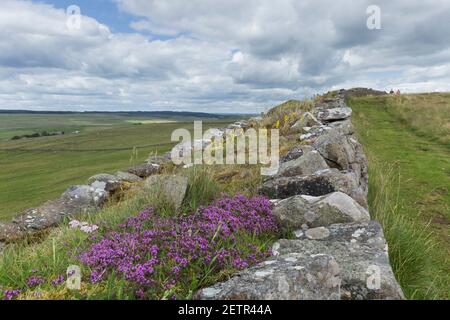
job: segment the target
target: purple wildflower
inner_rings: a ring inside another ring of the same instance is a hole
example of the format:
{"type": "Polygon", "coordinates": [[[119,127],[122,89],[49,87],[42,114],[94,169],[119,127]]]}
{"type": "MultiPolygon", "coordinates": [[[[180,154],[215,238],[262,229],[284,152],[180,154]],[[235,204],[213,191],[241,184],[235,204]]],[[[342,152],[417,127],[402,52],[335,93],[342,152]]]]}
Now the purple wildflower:
{"type": "Polygon", "coordinates": [[[5,290],[3,293],[3,299],[1,300],[14,300],[21,292],[21,290],[19,289],[13,289],[11,290],[5,290]]]}
{"type": "Polygon", "coordinates": [[[115,231],[111,231],[91,245],[90,249],[80,255],[80,261],[91,268],[91,281],[95,283],[103,280],[105,276],[111,272],[117,272],[123,275],[126,280],[135,285],[135,293],[137,297],[143,297],[149,289],[162,288],[170,288],[176,285],[178,281],[183,281],[180,277],[181,270],[195,265],[196,270],[203,268],[212,268],[216,271],[229,267],[243,269],[262,260],[269,254],[269,250],[263,250],[251,245],[238,249],[235,245],[243,233],[252,236],[273,235],[277,230],[277,224],[272,214],[270,201],[263,197],[248,198],[241,195],[233,197],[225,196],[209,206],[201,208],[195,213],[187,216],[169,217],[161,217],[154,213],[152,209],[145,209],[135,216],[129,218],[115,231]],[[161,282],[168,274],[172,277],[161,282]]]}
{"type": "Polygon", "coordinates": [[[43,277],[39,276],[30,276],[26,281],[28,286],[31,287],[35,287],[40,285],[44,283],[45,281],[43,277]]]}
{"type": "Polygon", "coordinates": [[[65,280],[65,279],[64,275],[59,275],[59,276],[52,280],[52,282],[51,282],[53,286],[57,286],[64,282],[65,280]]]}

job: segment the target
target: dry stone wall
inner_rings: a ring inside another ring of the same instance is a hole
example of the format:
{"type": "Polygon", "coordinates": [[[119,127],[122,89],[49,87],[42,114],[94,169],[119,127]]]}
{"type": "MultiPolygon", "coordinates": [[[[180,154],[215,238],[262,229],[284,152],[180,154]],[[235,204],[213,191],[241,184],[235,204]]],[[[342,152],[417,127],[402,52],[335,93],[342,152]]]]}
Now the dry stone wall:
{"type": "Polygon", "coordinates": [[[304,114],[300,120],[291,127],[291,133],[296,135],[298,142],[281,160],[282,164],[277,175],[265,181],[259,189],[260,193],[271,198],[274,205],[273,212],[285,234],[291,235],[288,239],[281,239],[273,245],[271,258],[255,266],[238,273],[226,281],[201,290],[197,294],[197,299],[296,299],[300,300],[321,299],[405,299],[402,291],[394,276],[388,257],[388,247],[379,223],[371,220],[367,205],[368,182],[368,163],[362,147],[356,139],[351,121],[352,110],[345,103],[346,91],[341,90],[335,98],[322,100],[316,104],[311,112],[304,114]]]}
{"type": "MultiPolygon", "coordinates": [[[[263,182],[259,189],[260,194],[268,196],[274,204],[273,212],[283,232],[290,236],[273,244],[272,257],[262,263],[238,273],[226,281],[201,290],[195,296],[200,299],[404,299],[402,291],[394,276],[389,262],[387,245],[380,223],[371,220],[367,204],[368,182],[368,163],[362,147],[355,137],[351,119],[352,111],[345,103],[345,96],[356,92],[341,90],[336,97],[319,101],[310,112],[306,112],[290,129],[290,136],[299,142],[282,158],[279,173],[263,182]]],[[[158,183],[160,190],[166,190],[176,207],[180,206],[187,188],[187,179],[180,176],[159,175],[161,166],[170,161],[170,153],[159,156],[151,157],[144,163],[118,172],[114,175],[100,174],[91,177],[85,185],[72,186],[57,199],[20,213],[12,222],[0,222],[0,252],[6,243],[26,237],[57,225],[65,218],[81,213],[98,211],[106,201],[121,191],[126,184],[141,184],[144,189],[151,189],[158,183]]],[[[259,121],[259,117],[232,123],[227,129],[241,129],[259,121]]],[[[218,129],[217,136],[223,136],[225,129],[218,129]]],[[[207,146],[211,141],[201,140],[201,146],[207,146]]]]}

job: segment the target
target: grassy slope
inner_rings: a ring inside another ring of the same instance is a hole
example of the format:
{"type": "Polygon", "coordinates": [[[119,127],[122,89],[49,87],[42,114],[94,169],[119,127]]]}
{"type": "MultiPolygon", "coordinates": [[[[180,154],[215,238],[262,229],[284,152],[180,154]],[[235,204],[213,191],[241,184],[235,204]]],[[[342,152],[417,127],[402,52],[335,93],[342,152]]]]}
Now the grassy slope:
{"type": "Polygon", "coordinates": [[[370,197],[372,213],[380,219],[390,211],[396,216],[388,218],[387,222],[400,219],[403,227],[387,235],[394,243],[390,243],[391,248],[397,245],[404,248],[396,253],[394,248],[394,259],[398,266],[397,275],[407,295],[414,298],[449,298],[450,279],[448,271],[450,267],[449,258],[450,240],[449,236],[450,210],[450,148],[449,141],[450,94],[429,94],[427,95],[411,95],[400,97],[367,97],[350,99],[349,103],[354,111],[354,123],[361,141],[364,145],[369,158],[372,191],[370,197]],[[398,180],[389,186],[389,194],[382,204],[376,193],[382,193],[381,187],[389,174],[393,175],[398,180]],[[424,229],[432,231],[432,235],[428,238],[424,229]],[[430,251],[428,239],[434,246],[430,251]],[[380,205],[386,211],[380,213],[380,205]],[[408,251],[412,256],[406,257],[408,251]]]}
{"type": "MultiPolygon", "coordinates": [[[[192,128],[192,122],[162,123],[139,125],[123,125],[123,120],[114,122],[112,118],[100,118],[92,120],[94,125],[84,129],[81,134],[49,137],[0,142],[0,198],[0,219],[6,219],[12,217],[19,211],[42,203],[49,199],[55,198],[70,185],[84,183],[89,176],[102,172],[114,172],[119,169],[129,166],[134,162],[139,163],[146,159],[150,152],[167,152],[173,144],[170,140],[172,131],[178,128],[192,128]],[[137,154],[132,149],[136,146],[144,146],[138,149],[137,154]],[[106,151],[104,149],[124,149],[106,151]]],[[[56,116],[63,127],[71,126],[73,119],[69,116],[56,116]]],[[[228,124],[230,120],[224,121],[204,122],[204,128],[212,125],[221,126],[228,124]]],[[[19,115],[15,115],[16,127],[24,125],[32,126],[32,122],[29,118],[21,120],[23,124],[17,125],[19,115]]],[[[49,124],[43,120],[40,124],[42,129],[49,124]]],[[[51,119],[52,123],[57,119],[51,119]]]]}

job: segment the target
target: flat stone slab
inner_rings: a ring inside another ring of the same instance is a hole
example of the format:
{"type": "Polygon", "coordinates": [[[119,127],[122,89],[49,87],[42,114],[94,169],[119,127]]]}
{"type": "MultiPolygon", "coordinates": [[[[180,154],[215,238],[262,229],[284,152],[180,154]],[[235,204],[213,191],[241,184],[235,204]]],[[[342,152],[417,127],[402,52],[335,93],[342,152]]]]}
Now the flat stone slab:
{"type": "Polygon", "coordinates": [[[350,171],[340,171],[334,168],[322,170],[310,175],[304,175],[288,177],[277,177],[267,180],[263,184],[258,190],[260,194],[265,195],[272,199],[284,199],[296,195],[322,196],[334,192],[339,191],[348,195],[357,201],[363,207],[367,208],[367,202],[365,194],[359,187],[359,182],[355,173],[350,171]]]}
{"type": "Polygon", "coordinates": [[[332,256],[328,255],[313,255],[309,256],[294,254],[287,254],[276,257],[273,257],[258,265],[240,272],[229,280],[201,290],[196,294],[196,299],[207,300],[331,300],[340,299],[339,287],[341,282],[339,275],[340,269],[338,264],[332,256]]]}
{"type": "Polygon", "coordinates": [[[317,113],[317,119],[320,121],[331,121],[344,120],[351,117],[352,113],[352,109],[348,107],[337,107],[339,108],[334,108],[322,110],[317,113]]]}
{"type": "Polygon", "coordinates": [[[341,285],[341,299],[405,299],[402,291],[396,280],[389,262],[387,245],[380,224],[374,220],[368,223],[356,224],[337,224],[327,227],[328,236],[323,236],[325,232],[321,232],[322,236],[315,239],[311,239],[306,232],[293,233],[300,238],[293,240],[282,239],[273,244],[273,254],[282,256],[294,253],[306,256],[321,254],[332,255],[340,267],[341,285]]]}

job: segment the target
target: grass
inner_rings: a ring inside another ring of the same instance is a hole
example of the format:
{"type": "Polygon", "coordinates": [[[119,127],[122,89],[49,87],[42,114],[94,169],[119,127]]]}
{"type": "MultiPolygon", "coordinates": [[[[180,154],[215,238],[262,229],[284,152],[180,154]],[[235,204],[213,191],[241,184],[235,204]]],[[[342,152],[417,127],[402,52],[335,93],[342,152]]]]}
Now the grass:
{"type": "Polygon", "coordinates": [[[390,258],[396,275],[408,298],[423,299],[450,299],[450,272],[450,237],[449,229],[450,221],[450,148],[446,141],[448,118],[450,111],[450,94],[428,94],[426,95],[412,95],[352,98],[348,102],[354,111],[353,120],[358,136],[369,158],[370,193],[369,202],[372,215],[382,222],[390,248],[390,258]],[[439,122],[439,128],[433,128],[439,122]]]}
{"type": "MultiPolygon", "coordinates": [[[[128,282],[121,276],[112,272],[102,281],[95,284],[90,282],[88,278],[90,269],[80,263],[78,257],[81,252],[89,248],[90,241],[88,235],[78,230],[63,225],[48,232],[38,241],[25,241],[9,245],[0,256],[0,290],[16,288],[22,290],[19,299],[135,299],[136,297],[128,282]],[[54,286],[51,281],[64,274],[69,265],[77,265],[81,267],[83,278],[81,291],[72,291],[67,289],[64,283],[54,286]],[[46,280],[37,287],[30,287],[27,283],[27,279],[34,274],[46,280]]],[[[83,215],[77,219],[98,225],[100,228],[96,237],[100,238],[110,230],[114,230],[127,218],[150,206],[163,208],[165,204],[164,200],[153,198],[157,191],[151,193],[147,192],[138,192],[130,195],[117,204],[106,208],[95,215],[83,215]]],[[[192,294],[200,288],[223,280],[237,270],[230,266],[213,273],[211,267],[193,264],[184,272],[179,286],[166,291],[160,290],[152,294],[150,298],[166,299],[177,293],[178,298],[192,298],[192,294]]],[[[219,196],[222,190],[213,178],[208,168],[195,167],[184,173],[189,177],[190,184],[181,212],[192,212],[201,205],[206,205],[219,196]]],[[[243,233],[236,237],[237,240],[227,243],[218,243],[220,248],[241,249],[253,245],[264,253],[276,238],[276,234],[264,234],[259,236],[243,233]]],[[[174,209],[165,207],[169,211],[174,209]]]]}
{"type": "MultiPolygon", "coordinates": [[[[67,188],[72,185],[85,183],[90,176],[102,172],[113,173],[119,169],[144,161],[150,153],[162,153],[170,150],[174,144],[170,140],[172,131],[178,128],[192,129],[193,122],[159,123],[136,125],[122,123],[123,119],[118,120],[114,118],[93,117],[92,126],[78,134],[74,134],[13,141],[0,141],[0,178],[2,182],[0,186],[0,219],[9,219],[22,210],[39,205],[46,201],[57,197],[67,188]]],[[[43,120],[42,126],[49,126],[51,122],[60,122],[69,127],[74,121],[69,115],[59,115],[54,119],[43,120]]],[[[29,126],[33,124],[33,120],[42,121],[34,116],[30,120],[28,115],[21,115],[27,119],[21,119],[19,115],[14,115],[16,127],[29,126]]],[[[212,126],[226,126],[231,120],[203,122],[205,130],[212,126]]],[[[0,129],[9,130],[14,125],[3,120],[3,113],[0,129]]]]}

